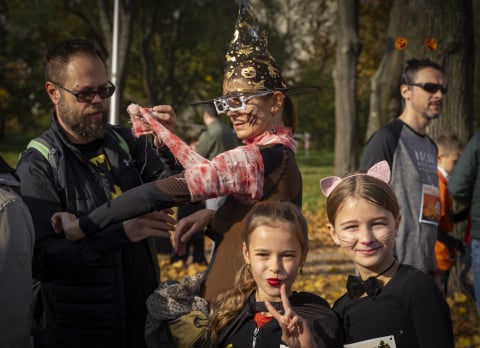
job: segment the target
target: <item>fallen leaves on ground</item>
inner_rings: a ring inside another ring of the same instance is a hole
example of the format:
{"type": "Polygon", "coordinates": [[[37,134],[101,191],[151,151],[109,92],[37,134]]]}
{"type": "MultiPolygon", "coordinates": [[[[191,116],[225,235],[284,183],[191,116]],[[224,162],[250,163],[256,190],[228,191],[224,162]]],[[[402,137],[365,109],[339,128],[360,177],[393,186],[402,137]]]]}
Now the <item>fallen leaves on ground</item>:
{"type": "MultiPolygon", "coordinates": [[[[354,268],[351,262],[343,255],[333,243],[326,228],[327,220],[326,214],[322,211],[317,214],[305,213],[309,224],[310,238],[310,253],[302,273],[297,278],[294,288],[298,290],[307,291],[321,296],[331,304],[344,293],[347,275],[353,273],[354,268]]],[[[457,292],[446,298],[451,310],[451,314],[454,330],[456,348],[480,348],[480,320],[476,311],[475,302],[462,292],[457,292]]],[[[159,261],[161,272],[161,280],[178,280],[187,275],[192,275],[206,270],[208,266],[180,261],[170,264],[168,255],[159,255],[159,261]]],[[[206,251],[211,247],[210,241],[206,239],[206,251]]]]}

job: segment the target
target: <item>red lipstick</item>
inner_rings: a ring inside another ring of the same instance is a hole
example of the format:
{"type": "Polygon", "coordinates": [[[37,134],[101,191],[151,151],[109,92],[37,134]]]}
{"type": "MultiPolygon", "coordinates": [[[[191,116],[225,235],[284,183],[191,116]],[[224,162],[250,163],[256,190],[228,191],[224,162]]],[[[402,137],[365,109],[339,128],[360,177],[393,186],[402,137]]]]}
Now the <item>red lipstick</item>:
{"type": "Polygon", "coordinates": [[[271,286],[275,287],[280,286],[281,282],[281,280],[276,278],[270,278],[268,279],[267,280],[268,284],[271,286]]]}

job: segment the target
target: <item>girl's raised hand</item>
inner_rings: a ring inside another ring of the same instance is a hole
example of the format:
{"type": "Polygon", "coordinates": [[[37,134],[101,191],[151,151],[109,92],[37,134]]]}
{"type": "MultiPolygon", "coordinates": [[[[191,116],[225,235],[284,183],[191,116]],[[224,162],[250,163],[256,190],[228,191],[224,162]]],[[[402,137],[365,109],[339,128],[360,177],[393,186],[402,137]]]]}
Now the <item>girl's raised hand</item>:
{"type": "Polygon", "coordinates": [[[316,348],[317,346],[314,340],[308,323],[300,316],[294,312],[292,308],[286,293],[285,284],[282,284],[280,290],[281,299],[284,310],[283,315],[274,308],[268,300],[265,300],[265,304],[268,310],[278,322],[282,330],[282,334],[281,338],[283,342],[291,348],[316,348]]]}

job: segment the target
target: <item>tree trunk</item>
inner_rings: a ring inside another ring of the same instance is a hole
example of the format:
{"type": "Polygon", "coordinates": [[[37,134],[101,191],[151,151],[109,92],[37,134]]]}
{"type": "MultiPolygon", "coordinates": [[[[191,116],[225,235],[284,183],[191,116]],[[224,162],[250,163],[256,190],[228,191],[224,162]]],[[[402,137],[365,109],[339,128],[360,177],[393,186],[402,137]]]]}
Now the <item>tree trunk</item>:
{"type": "Polygon", "coordinates": [[[399,91],[399,86],[404,60],[412,58],[422,58],[427,57],[443,66],[446,72],[446,79],[449,86],[449,91],[444,103],[442,116],[432,124],[428,131],[429,135],[434,137],[446,130],[455,130],[462,138],[466,139],[473,124],[472,112],[473,107],[473,24],[471,0],[445,0],[440,2],[436,0],[394,0],[390,16],[390,20],[386,43],[386,51],[378,69],[371,82],[372,87],[369,118],[366,136],[367,140],[374,131],[401,113],[401,97],[399,91]],[[438,49],[434,50],[427,49],[423,42],[428,38],[434,38],[438,44],[438,49]],[[394,42],[400,36],[407,40],[406,48],[402,50],[395,49],[394,42]],[[420,7],[427,10],[419,11],[420,7]]]}
{"type": "Polygon", "coordinates": [[[442,65],[446,72],[446,79],[449,89],[448,94],[444,100],[442,115],[437,121],[432,123],[428,131],[429,135],[434,137],[445,131],[455,131],[462,139],[466,140],[470,137],[473,127],[473,83],[474,79],[473,28],[472,4],[471,0],[445,0],[441,2],[434,0],[428,0],[425,5],[428,9],[428,20],[424,22],[426,32],[432,33],[432,37],[436,38],[439,43],[439,48],[431,53],[431,59],[442,65]]]}
{"type": "Polygon", "coordinates": [[[342,175],[355,169],[357,154],[356,148],[357,120],[356,81],[356,68],[360,46],[357,34],[358,30],[358,0],[340,0],[336,2],[338,6],[336,64],[333,75],[335,90],[335,171],[337,175],[342,175]]]}
{"type": "Polygon", "coordinates": [[[385,52],[378,68],[371,80],[371,86],[370,109],[365,140],[368,140],[373,133],[380,127],[399,115],[402,106],[399,87],[399,83],[404,61],[404,51],[396,51],[394,47],[394,42],[397,37],[406,35],[405,31],[409,28],[408,22],[409,20],[409,15],[403,15],[408,5],[408,1],[399,1],[393,0],[388,30],[385,45],[385,52]]]}
{"type": "Polygon", "coordinates": [[[473,28],[474,46],[474,55],[475,59],[474,64],[474,103],[474,110],[476,110],[474,117],[472,130],[479,129],[480,125],[480,116],[478,111],[480,110],[480,98],[478,97],[480,93],[480,78],[479,80],[480,72],[480,1],[472,1],[472,9],[473,17],[472,21],[474,24],[473,28]]]}

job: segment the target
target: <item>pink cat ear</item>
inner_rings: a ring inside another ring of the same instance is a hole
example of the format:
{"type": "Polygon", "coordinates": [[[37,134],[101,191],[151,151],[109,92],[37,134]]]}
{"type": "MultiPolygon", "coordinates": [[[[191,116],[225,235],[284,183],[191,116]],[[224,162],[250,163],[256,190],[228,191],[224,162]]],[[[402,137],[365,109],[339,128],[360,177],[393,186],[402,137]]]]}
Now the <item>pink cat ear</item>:
{"type": "Polygon", "coordinates": [[[374,165],[367,171],[367,175],[372,176],[387,183],[389,183],[391,177],[391,173],[389,165],[387,161],[383,160],[384,161],[379,162],[374,165]]]}
{"type": "Polygon", "coordinates": [[[340,177],[335,176],[331,176],[320,180],[320,187],[323,193],[327,198],[330,194],[342,180],[340,177]]]}
{"type": "Polygon", "coordinates": [[[320,187],[324,196],[328,197],[331,193],[338,185],[341,181],[349,177],[353,176],[366,175],[371,176],[384,182],[388,184],[391,177],[391,173],[390,168],[388,162],[384,160],[373,165],[365,174],[361,173],[355,174],[342,178],[335,176],[331,176],[320,180],[320,187]]]}

